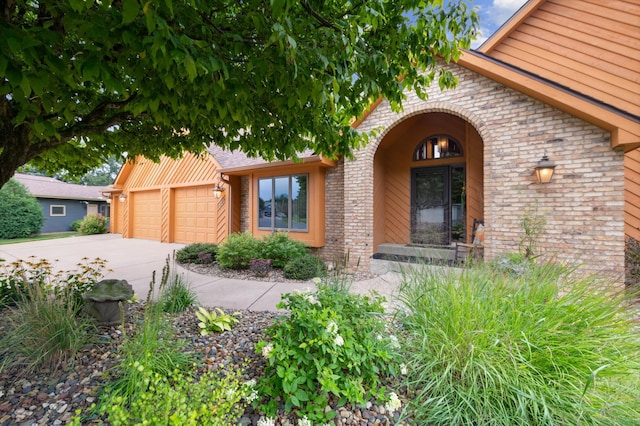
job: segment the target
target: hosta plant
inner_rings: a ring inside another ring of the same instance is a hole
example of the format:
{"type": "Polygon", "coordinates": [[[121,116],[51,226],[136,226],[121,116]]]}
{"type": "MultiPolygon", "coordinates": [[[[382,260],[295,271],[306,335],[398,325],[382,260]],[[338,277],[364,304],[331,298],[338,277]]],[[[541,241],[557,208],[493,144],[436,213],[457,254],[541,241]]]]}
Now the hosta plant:
{"type": "Polygon", "coordinates": [[[207,335],[212,332],[219,332],[231,330],[232,326],[238,322],[238,317],[242,315],[238,312],[234,312],[233,314],[228,314],[219,308],[209,311],[203,307],[199,307],[196,313],[196,316],[200,322],[198,324],[202,336],[207,335]]]}

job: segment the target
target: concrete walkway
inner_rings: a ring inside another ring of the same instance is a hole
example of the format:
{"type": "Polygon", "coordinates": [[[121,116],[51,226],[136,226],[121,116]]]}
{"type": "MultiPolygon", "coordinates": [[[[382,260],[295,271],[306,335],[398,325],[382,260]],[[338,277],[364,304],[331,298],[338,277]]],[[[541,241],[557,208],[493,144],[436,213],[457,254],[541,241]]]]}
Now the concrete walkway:
{"type": "MultiPolygon", "coordinates": [[[[77,264],[85,257],[89,259],[99,258],[107,260],[106,269],[114,270],[105,274],[105,278],[125,279],[132,285],[138,298],[142,299],[146,297],[153,272],[156,273],[158,283],[166,258],[185,245],[138,239],[123,239],[120,234],[102,234],[4,245],[0,245],[0,258],[8,262],[33,256],[37,259],[46,259],[53,262],[56,270],[77,270],[77,264]]],[[[258,311],[265,310],[275,311],[282,294],[313,287],[313,283],[264,282],[260,281],[231,279],[195,273],[176,266],[174,272],[183,273],[198,297],[199,303],[204,306],[258,311]]],[[[355,293],[366,294],[373,290],[385,296],[392,304],[400,276],[391,272],[373,279],[353,283],[351,290],[355,293]]]]}

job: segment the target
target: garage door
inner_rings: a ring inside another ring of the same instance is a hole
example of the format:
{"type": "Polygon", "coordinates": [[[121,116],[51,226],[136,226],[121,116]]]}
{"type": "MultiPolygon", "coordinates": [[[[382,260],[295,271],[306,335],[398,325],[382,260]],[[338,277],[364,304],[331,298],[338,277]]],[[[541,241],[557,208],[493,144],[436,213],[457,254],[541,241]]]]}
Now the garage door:
{"type": "Polygon", "coordinates": [[[187,244],[197,242],[205,242],[216,243],[217,209],[217,199],[213,196],[212,187],[206,187],[201,187],[181,188],[175,189],[175,216],[174,239],[175,242],[187,244]]]}
{"type": "Polygon", "coordinates": [[[145,191],[143,192],[137,192],[133,193],[133,237],[137,238],[157,240],[161,240],[161,200],[160,191],[145,191]]]}

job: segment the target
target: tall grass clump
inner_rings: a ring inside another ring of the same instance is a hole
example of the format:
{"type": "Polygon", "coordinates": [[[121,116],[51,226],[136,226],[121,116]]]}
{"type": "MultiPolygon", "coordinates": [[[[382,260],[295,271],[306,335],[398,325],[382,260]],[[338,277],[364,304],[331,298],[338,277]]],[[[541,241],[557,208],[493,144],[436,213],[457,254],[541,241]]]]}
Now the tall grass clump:
{"type": "MultiPolygon", "coordinates": [[[[186,352],[184,342],[174,337],[173,328],[168,318],[163,313],[162,305],[154,302],[155,276],[154,272],[146,302],[143,317],[134,335],[124,335],[124,342],[119,354],[120,361],[115,367],[114,375],[115,380],[106,387],[105,391],[108,396],[105,400],[112,402],[114,397],[127,407],[148,391],[150,383],[148,379],[150,375],[154,376],[167,377],[189,369],[195,360],[194,355],[186,352]]],[[[164,267],[160,284],[160,288],[166,288],[170,275],[170,269],[168,263],[164,267]]],[[[123,331],[124,329],[124,311],[123,313],[123,331]]]]}
{"type": "Polygon", "coordinates": [[[9,331],[0,341],[0,357],[15,365],[21,365],[25,374],[42,368],[56,370],[73,362],[78,351],[88,342],[93,323],[90,319],[80,315],[74,302],[74,296],[71,287],[64,287],[55,292],[38,282],[28,281],[23,283],[22,297],[3,314],[3,320],[9,324],[9,331]]]}
{"type": "Polygon", "coordinates": [[[400,289],[400,298],[406,309],[408,377],[407,384],[413,396],[409,409],[418,424],[443,425],[568,425],[587,424],[591,425],[636,424],[640,416],[640,336],[629,296],[595,278],[578,278],[569,269],[552,264],[538,265],[532,262],[519,274],[504,273],[494,265],[477,265],[458,272],[426,271],[406,275],[400,289]]]}
{"type": "MultiPolygon", "coordinates": [[[[157,308],[166,313],[171,313],[176,314],[184,311],[191,306],[195,305],[198,301],[196,293],[190,287],[189,283],[183,275],[176,272],[171,271],[170,257],[167,256],[160,283],[158,300],[156,304],[157,308]]],[[[173,264],[175,270],[175,258],[173,264]]]]}

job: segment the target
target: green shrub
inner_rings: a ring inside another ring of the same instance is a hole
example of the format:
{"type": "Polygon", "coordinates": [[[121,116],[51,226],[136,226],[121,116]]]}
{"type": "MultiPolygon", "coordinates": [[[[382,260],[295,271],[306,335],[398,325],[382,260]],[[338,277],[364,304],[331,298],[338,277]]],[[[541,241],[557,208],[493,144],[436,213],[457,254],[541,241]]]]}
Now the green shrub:
{"type": "Polygon", "coordinates": [[[43,223],[43,215],[41,207],[35,197],[30,194],[24,186],[12,178],[0,189],[0,239],[6,239],[23,238],[40,231],[43,223]]]}
{"type": "Polygon", "coordinates": [[[284,401],[286,413],[296,409],[299,417],[306,416],[310,421],[321,423],[331,419],[336,415],[334,411],[325,412],[332,394],[342,401],[363,404],[373,398],[380,400],[387,399],[386,392],[381,385],[381,377],[396,373],[397,341],[388,331],[389,327],[383,318],[382,298],[373,298],[333,291],[321,285],[317,292],[284,294],[277,308],[290,310],[290,315],[281,317],[264,332],[268,340],[260,341],[255,348],[267,361],[264,376],[259,384],[260,394],[265,396],[267,402],[259,408],[268,415],[273,416],[279,407],[280,399],[284,401]]]}
{"type": "Polygon", "coordinates": [[[208,264],[214,262],[216,259],[218,246],[216,244],[208,243],[193,243],[182,248],[176,252],[176,261],[183,264],[187,264],[191,263],[198,264],[208,264]]]}
{"type": "Polygon", "coordinates": [[[291,260],[305,255],[308,253],[308,249],[304,243],[289,238],[289,234],[285,232],[276,232],[263,238],[260,249],[261,255],[260,257],[264,259],[271,259],[271,263],[274,268],[283,268],[291,260]]]}
{"type": "Polygon", "coordinates": [[[460,424],[522,425],[583,424],[595,425],[632,424],[639,419],[640,381],[640,337],[634,323],[627,296],[593,279],[577,279],[572,272],[557,265],[540,265],[530,262],[526,271],[518,274],[504,273],[490,265],[464,269],[461,273],[427,270],[406,276],[400,288],[400,298],[408,311],[406,322],[409,338],[403,345],[409,365],[408,388],[413,396],[410,407],[412,417],[419,424],[441,425],[460,424]]]}
{"type": "Polygon", "coordinates": [[[173,373],[168,376],[163,376],[143,367],[140,376],[142,381],[149,384],[148,388],[128,405],[123,397],[108,393],[104,395],[99,411],[111,425],[163,425],[167,424],[215,426],[224,426],[237,424],[247,404],[257,396],[250,382],[240,383],[241,370],[222,375],[218,372],[207,372],[196,379],[193,374],[173,373]]]}
{"type": "Polygon", "coordinates": [[[108,219],[100,214],[89,214],[83,218],[80,222],[78,229],[79,232],[84,235],[102,234],[107,232],[107,227],[108,219]]]}
{"type": "Polygon", "coordinates": [[[9,330],[0,341],[0,358],[5,358],[13,362],[23,365],[28,372],[43,368],[56,369],[63,364],[67,364],[73,361],[79,349],[89,341],[89,331],[93,325],[90,319],[78,315],[78,310],[74,299],[74,295],[71,287],[61,287],[54,293],[53,288],[45,285],[36,280],[32,281],[25,280],[21,289],[21,297],[3,316],[3,321],[8,322],[9,330]]]}
{"type": "Polygon", "coordinates": [[[77,232],[79,232],[82,219],[77,219],[70,224],[71,229],[77,232]]]}
{"type": "Polygon", "coordinates": [[[323,260],[316,256],[309,254],[308,254],[295,258],[285,265],[283,272],[285,277],[290,279],[307,280],[316,277],[324,277],[327,273],[327,267],[323,260]]]}
{"type": "Polygon", "coordinates": [[[218,247],[217,258],[220,266],[224,268],[237,269],[244,269],[248,268],[252,259],[261,257],[260,252],[260,241],[247,232],[243,233],[235,233],[229,235],[226,242],[218,247]]]}

